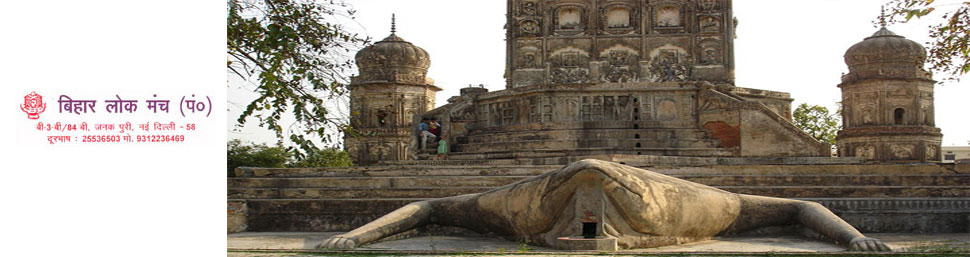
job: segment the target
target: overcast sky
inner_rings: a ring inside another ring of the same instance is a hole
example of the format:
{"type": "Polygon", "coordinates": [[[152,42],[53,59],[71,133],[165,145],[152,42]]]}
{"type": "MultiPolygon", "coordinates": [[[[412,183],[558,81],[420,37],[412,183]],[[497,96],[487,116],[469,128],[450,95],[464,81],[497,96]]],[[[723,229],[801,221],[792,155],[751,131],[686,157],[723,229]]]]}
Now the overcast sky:
{"type": "MultiPolygon", "coordinates": [[[[739,20],[735,53],[737,86],[787,92],[795,99],[792,108],[801,103],[823,105],[833,111],[841,96],[838,86],[842,74],[848,71],[843,60],[845,50],[877,31],[872,22],[879,15],[882,0],[819,0],[809,1],[735,0],[733,13],[739,20]]],[[[437,106],[443,105],[449,97],[458,95],[459,89],[470,84],[483,84],[492,91],[504,89],[505,49],[505,24],[506,2],[501,0],[464,1],[448,0],[362,0],[349,2],[358,10],[354,27],[375,40],[381,40],[389,34],[391,13],[397,13],[397,35],[429,51],[432,63],[428,74],[443,90],[437,94],[437,106]]],[[[936,120],[944,135],[944,146],[967,145],[970,140],[970,120],[966,119],[970,104],[970,83],[960,82],[935,86],[936,120]]],[[[927,23],[892,24],[889,29],[916,42],[927,43],[927,23]]],[[[271,133],[250,123],[240,132],[230,132],[229,137],[259,142],[276,142],[271,133]]],[[[230,87],[229,101],[241,106],[255,96],[238,87],[230,87]]],[[[230,105],[230,126],[241,111],[238,107],[230,105]]]]}

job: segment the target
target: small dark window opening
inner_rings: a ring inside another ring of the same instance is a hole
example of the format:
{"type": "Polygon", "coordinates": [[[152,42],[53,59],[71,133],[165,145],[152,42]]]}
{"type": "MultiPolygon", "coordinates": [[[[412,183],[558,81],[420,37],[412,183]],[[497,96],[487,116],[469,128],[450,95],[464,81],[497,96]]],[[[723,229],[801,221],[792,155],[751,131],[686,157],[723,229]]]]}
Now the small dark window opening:
{"type": "Polygon", "coordinates": [[[635,134],[634,138],[636,139],[640,139],[641,138],[640,134],[635,134]]]}
{"type": "Polygon", "coordinates": [[[898,108],[894,110],[894,124],[899,125],[903,125],[903,120],[905,112],[906,111],[902,108],[898,108]]]}
{"type": "Polygon", "coordinates": [[[596,237],[596,232],[597,222],[583,222],[582,225],[582,233],[583,237],[587,239],[591,239],[596,237]]]}
{"type": "Polygon", "coordinates": [[[946,160],[950,161],[955,160],[955,155],[944,155],[944,160],[946,160]]]}
{"type": "Polygon", "coordinates": [[[633,128],[635,129],[639,129],[639,125],[638,124],[634,124],[633,128]]]}
{"type": "Polygon", "coordinates": [[[642,144],[641,146],[641,143],[636,143],[636,147],[635,145],[636,148],[641,148],[642,144]]]}
{"type": "Polygon", "coordinates": [[[642,155],[642,152],[637,152],[637,155],[642,155]]]}

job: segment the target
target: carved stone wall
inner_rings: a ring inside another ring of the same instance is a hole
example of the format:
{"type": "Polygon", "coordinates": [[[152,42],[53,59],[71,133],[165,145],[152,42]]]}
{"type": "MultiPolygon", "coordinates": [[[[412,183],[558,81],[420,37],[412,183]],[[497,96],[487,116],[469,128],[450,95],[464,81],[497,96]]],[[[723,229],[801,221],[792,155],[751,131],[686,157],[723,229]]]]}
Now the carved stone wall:
{"type": "Polygon", "coordinates": [[[508,89],[543,84],[567,84],[602,83],[710,81],[733,83],[733,48],[734,28],[730,0],[673,0],[651,1],[623,0],[509,0],[507,83],[508,89]]]}
{"type": "Polygon", "coordinates": [[[357,164],[364,165],[386,160],[408,160],[411,140],[416,130],[413,125],[414,117],[433,109],[435,92],[441,90],[433,85],[414,85],[387,83],[366,83],[364,84],[352,84],[350,97],[351,107],[350,121],[355,133],[347,135],[345,139],[348,152],[357,164]]]}
{"type": "Polygon", "coordinates": [[[532,156],[609,154],[703,156],[827,156],[829,146],[818,142],[791,124],[789,115],[783,115],[761,103],[775,101],[787,103],[791,100],[786,93],[732,87],[726,84],[716,87],[726,93],[715,92],[711,83],[679,82],[639,83],[601,83],[538,85],[499,91],[464,95],[450,99],[451,103],[429,112],[424,116],[448,117],[455,129],[445,129],[454,147],[454,154],[474,158],[514,158],[518,156],[532,156]],[[734,94],[732,89],[757,100],[748,100],[734,94]]]}

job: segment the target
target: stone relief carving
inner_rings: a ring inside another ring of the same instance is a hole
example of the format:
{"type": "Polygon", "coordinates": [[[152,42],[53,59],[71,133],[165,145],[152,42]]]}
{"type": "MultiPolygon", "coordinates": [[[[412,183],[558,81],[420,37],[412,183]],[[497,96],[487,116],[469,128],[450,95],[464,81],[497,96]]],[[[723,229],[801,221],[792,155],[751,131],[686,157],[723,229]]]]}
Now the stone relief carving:
{"type": "Polygon", "coordinates": [[[584,51],[573,49],[567,49],[555,52],[550,58],[551,69],[550,72],[550,80],[554,83],[581,83],[586,82],[590,79],[589,60],[589,56],[584,51]]]}
{"type": "Polygon", "coordinates": [[[711,12],[718,11],[720,10],[720,6],[718,2],[718,0],[699,0],[697,6],[698,6],[698,10],[702,12],[711,12]]]}
{"type": "Polygon", "coordinates": [[[870,125],[875,123],[874,116],[874,112],[872,108],[864,107],[862,113],[862,123],[866,125],[870,125]]]}
{"type": "Polygon", "coordinates": [[[933,145],[929,145],[926,147],[925,154],[925,159],[928,161],[936,160],[938,159],[937,154],[938,149],[937,146],[933,145]]]}
{"type": "Polygon", "coordinates": [[[539,21],[531,19],[527,19],[519,22],[519,36],[541,36],[541,25],[539,21]]]}
{"type": "Polygon", "coordinates": [[[639,70],[638,61],[638,57],[634,52],[621,50],[611,50],[607,52],[605,57],[606,63],[601,66],[601,73],[603,74],[601,80],[605,82],[638,82],[638,77],[637,70],[639,70]]]}
{"type": "Polygon", "coordinates": [[[538,15],[538,6],[536,2],[523,2],[522,5],[520,14],[522,15],[526,15],[533,16],[538,15]]]}
{"type": "Polygon", "coordinates": [[[654,82],[680,82],[687,81],[691,76],[693,66],[692,58],[684,52],[668,49],[661,49],[657,55],[651,60],[649,69],[651,73],[651,80],[654,82]]]}
{"type": "Polygon", "coordinates": [[[700,57],[699,64],[704,65],[717,65],[722,64],[721,51],[721,45],[720,41],[716,38],[704,38],[699,44],[700,53],[700,57]]]}
{"type": "Polygon", "coordinates": [[[910,159],[914,158],[915,145],[909,144],[891,144],[890,149],[891,153],[894,159],[910,159]]]}
{"type": "Polygon", "coordinates": [[[867,160],[872,160],[876,159],[876,154],[875,147],[870,145],[864,145],[862,146],[856,147],[855,152],[855,156],[858,157],[862,157],[866,159],[867,160]]]}
{"type": "Polygon", "coordinates": [[[539,58],[540,53],[538,48],[531,46],[526,46],[520,48],[518,52],[518,56],[516,66],[518,68],[540,68],[541,66],[539,58]]]}

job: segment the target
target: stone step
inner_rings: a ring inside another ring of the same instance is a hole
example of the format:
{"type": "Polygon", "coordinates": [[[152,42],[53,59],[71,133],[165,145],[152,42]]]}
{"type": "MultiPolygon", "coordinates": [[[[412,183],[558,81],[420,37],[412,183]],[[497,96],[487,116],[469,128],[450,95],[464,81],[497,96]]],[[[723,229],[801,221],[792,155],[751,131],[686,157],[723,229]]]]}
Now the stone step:
{"type": "Polygon", "coordinates": [[[232,199],[348,199],[371,198],[438,198],[454,196],[465,194],[485,192],[494,187],[425,187],[423,188],[386,188],[378,190],[371,188],[228,188],[227,198],[232,199]]]}
{"type": "MultiPolygon", "coordinates": [[[[227,182],[227,188],[372,188],[376,189],[391,188],[452,187],[498,187],[513,183],[534,176],[499,176],[405,176],[383,177],[374,176],[362,177],[305,177],[283,178],[275,177],[229,178],[227,182]]],[[[964,174],[940,175],[689,175],[676,174],[671,176],[698,183],[715,186],[961,186],[970,185],[970,175],[964,174]]]]}
{"type": "Polygon", "coordinates": [[[634,157],[628,159],[633,159],[637,156],[652,156],[667,155],[663,157],[694,156],[703,156],[701,158],[714,158],[734,155],[734,151],[729,149],[719,148],[646,148],[635,150],[619,150],[612,148],[579,148],[581,149],[557,150],[541,149],[508,151],[510,150],[487,152],[453,152],[448,155],[448,159],[455,160],[491,160],[502,159],[502,161],[511,161],[514,163],[530,165],[548,165],[561,167],[566,164],[596,156],[602,156],[621,155],[634,157]]]}
{"type": "Polygon", "coordinates": [[[234,172],[237,177],[383,177],[408,176],[533,176],[561,168],[561,165],[388,165],[386,166],[370,166],[335,168],[253,168],[245,167],[237,168],[234,172]]]}
{"type": "MultiPolygon", "coordinates": [[[[970,186],[715,186],[719,188],[731,192],[744,194],[791,198],[857,197],[876,198],[903,197],[970,197],[970,186]]],[[[494,187],[425,187],[421,188],[384,188],[377,190],[373,188],[228,188],[227,198],[234,199],[322,199],[385,198],[439,198],[488,191],[494,187]]]]}
{"type": "MultiPolygon", "coordinates": [[[[970,198],[799,198],[803,200],[818,202],[827,207],[864,233],[960,233],[970,231],[970,198]]],[[[365,224],[409,203],[425,199],[290,199],[244,200],[230,199],[229,202],[240,201],[249,207],[246,212],[248,231],[291,231],[310,232],[349,231],[365,224]]]]}
{"type": "Polygon", "coordinates": [[[863,198],[887,198],[904,197],[908,198],[919,197],[923,198],[928,197],[970,197],[970,186],[715,186],[718,188],[731,192],[743,194],[790,198],[831,198],[840,197],[863,198]]]}
{"type": "Polygon", "coordinates": [[[703,184],[717,186],[963,186],[970,185],[970,174],[936,175],[689,175],[676,174],[671,176],[703,184]]]}
{"type": "Polygon", "coordinates": [[[598,148],[602,148],[618,150],[627,150],[639,148],[719,148],[719,141],[708,139],[665,139],[661,140],[645,139],[590,139],[584,138],[573,140],[568,139],[556,140],[528,140],[506,141],[491,141],[479,143],[458,144],[452,147],[455,152],[469,152],[474,153],[478,152],[509,151],[513,149],[540,150],[581,149],[598,148]]]}
{"type": "Polygon", "coordinates": [[[638,134],[640,139],[649,140],[660,140],[681,139],[690,140],[705,139],[709,138],[708,134],[702,130],[691,128],[671,129],[645,128],[633,129],[632,125],[625,125],[621,128],[608,128],[592,130],[576,129],[554,129],[522,131],[480,132],[468,136],[468,143],[486,143],[498,141],[504,142],[511,141],[541,141],[568,138],[597,139],[613,139],[617,138],[630,139],[636,139],[638,134]]]}
{"type": "Polygon", "coordinates": [[[892,164],[849,164],[801,165],[709,165],[699,166],[669,165],[653,166],[647,163],[637,163],[631,158],[617,160],[633,166],[641,167],[645,169],[669,175],[824,175],[828,176],[849,175],[945,175],[970,174],[970,164],[965,167],[957,168],[952,165],[930,164],[910,164],[906,165],[892,164]]]}
{"type": "Polygon", "coordinates": [[[405,177],[310,177],[288,178],[228,178],[228,188],[371,188],[375,189],[396,188],[448,187],[499,187],[532,177],[533,176],[409,176],[405,177]]]}

